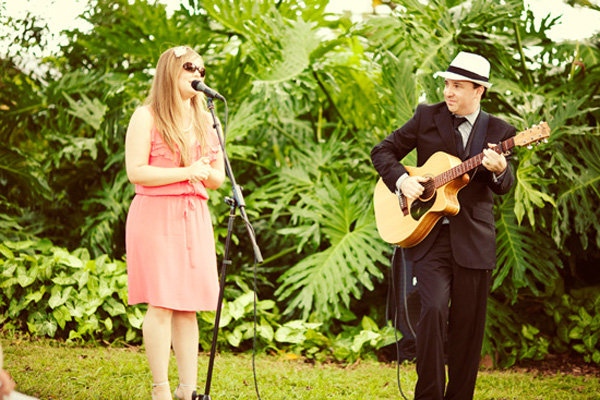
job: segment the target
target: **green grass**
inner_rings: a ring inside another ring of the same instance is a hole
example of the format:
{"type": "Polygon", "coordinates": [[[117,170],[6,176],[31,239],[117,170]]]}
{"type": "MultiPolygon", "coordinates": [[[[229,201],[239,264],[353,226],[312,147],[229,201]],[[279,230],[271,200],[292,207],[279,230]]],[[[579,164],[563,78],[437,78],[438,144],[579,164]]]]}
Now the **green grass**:
{"type": "MultiPolygon", "coordinates": [[[[5,356],[5,367],[12,375],[17,383],[17,390],[44,400],[137,399],[150,400],[150,388],[151,378],[143,350],[139,348],[93,347],[75,347],[54,341],[40,340],[11,339],[3,341],[5,356]]],[[[297,359],[288,359],[284,356],[259,355],[256,360],[258,383],[262,400],[305,399],[370,400],[401,399],[396,382],[396,365],[365,361],[348,366],[333,364],[310,364],[297,359]]],[[[600,383],[597,377],[558,375],[545,377],[510,370],[506,371],[481,371],[477,384],[475,399],[561,400],[600,399],[600,383]]],[[[210,393],[212,400],[257,399],[254,389],[251,354],[218,354],[215,364],[212,388],[210,393]]],[[[416,376],[413,364],[401,365],[400,376],[401,383],[407,397],[412,398],[416,376]]],[[[201,353],[199,375],[203,386],[209,355],[201,353]]],[[[177,377],[173,358],[169,377],[173,388],[177,383],[177,377]]]]}

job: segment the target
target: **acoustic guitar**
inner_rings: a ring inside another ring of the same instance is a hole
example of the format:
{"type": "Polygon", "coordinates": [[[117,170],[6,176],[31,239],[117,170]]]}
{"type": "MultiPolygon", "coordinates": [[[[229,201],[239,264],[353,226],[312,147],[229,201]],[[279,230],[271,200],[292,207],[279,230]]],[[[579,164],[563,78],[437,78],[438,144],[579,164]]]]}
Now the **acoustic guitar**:
{"type": "MultiPolygon", "coordinates": [[[[463,162],[458,158],[442,151],[434,153],[421,167],[406,167],[409,175],[428,177],[428,181],[422,183],[424,191],[420,198],[409,200],[403,195],[397,195],[389,190],[380,177],[374,191],[374,204],[376,223],[379,234],[384,241],[403,247],[412,247],[421,242],[430,232],[438,220],[443,217],[455,215],[459,212],[460,207],[457,197],[458,191],[468,184],[470,178],[467,173],[481,165],[483,152],[463,162]]],[[[546,121],[519,133],[513,137],[504,141],[491,149],[499,153],[505,153],[515,146],[526,146],[545,139],[549,137],[550,129],[546,121]]]]}

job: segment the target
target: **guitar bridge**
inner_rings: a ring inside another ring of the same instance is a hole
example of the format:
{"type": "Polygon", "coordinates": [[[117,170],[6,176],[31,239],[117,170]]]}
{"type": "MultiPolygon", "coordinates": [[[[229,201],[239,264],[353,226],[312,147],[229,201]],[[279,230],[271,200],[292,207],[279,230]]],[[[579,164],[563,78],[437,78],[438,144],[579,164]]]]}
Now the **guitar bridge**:
{"type": "Polygon", "coordinates": [[[409,211],[408,204],[406,197],[402,194],[399,193],[398,196],[400,208],[404,216],[408,216],[409,215],[409,211]]]}

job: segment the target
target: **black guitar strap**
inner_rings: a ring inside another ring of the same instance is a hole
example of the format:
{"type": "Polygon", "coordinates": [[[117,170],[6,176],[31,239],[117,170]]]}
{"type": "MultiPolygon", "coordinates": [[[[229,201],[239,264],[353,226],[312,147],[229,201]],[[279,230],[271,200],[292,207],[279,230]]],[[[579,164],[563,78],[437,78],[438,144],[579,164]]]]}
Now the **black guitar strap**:
{"type": "Polygon", "coordinates": [[[472,157],[473,155],[471,150],[474,149],[475,154],[479,153],[483,150],[484,146],[484,142],[487,132],[488,125],[489,119],[489,114],[481,110],[475,122],[474,126],[467,142],[466,148],[468,151],[468,158],[472,157]]]}
{"type": "MultiPolygon", "coordinates": [[[[467,158],[472,157],[472,150],[474,149],[476,155],[483,151],[485,138],[486,138],[489,119],[489,114],[481,110],[477,119],[467,142],[467,147],[469,156],[467,158]]],[[[476,174],[481,166],[479,166],[469,174],[472,180],[476,174]]]]}

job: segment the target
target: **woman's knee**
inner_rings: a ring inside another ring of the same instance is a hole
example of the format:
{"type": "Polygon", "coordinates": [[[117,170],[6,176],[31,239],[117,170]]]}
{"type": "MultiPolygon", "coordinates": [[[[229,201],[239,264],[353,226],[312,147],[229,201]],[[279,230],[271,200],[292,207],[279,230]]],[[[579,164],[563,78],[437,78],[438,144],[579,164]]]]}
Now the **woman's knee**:
{"type": "Polygon", "coordinates": [[[170,324],[173,316],[173,311],[168,309],[152,306],[149,305],[144,320],[143,325],[165,325],[170,324]]]}
{"type": "Polygon", "coordinates": [[[173,322],[174,326],[197,326],[198,322],[197,321],[197,316],[196,312],[174,311],[173,316],[173,322]]]}

